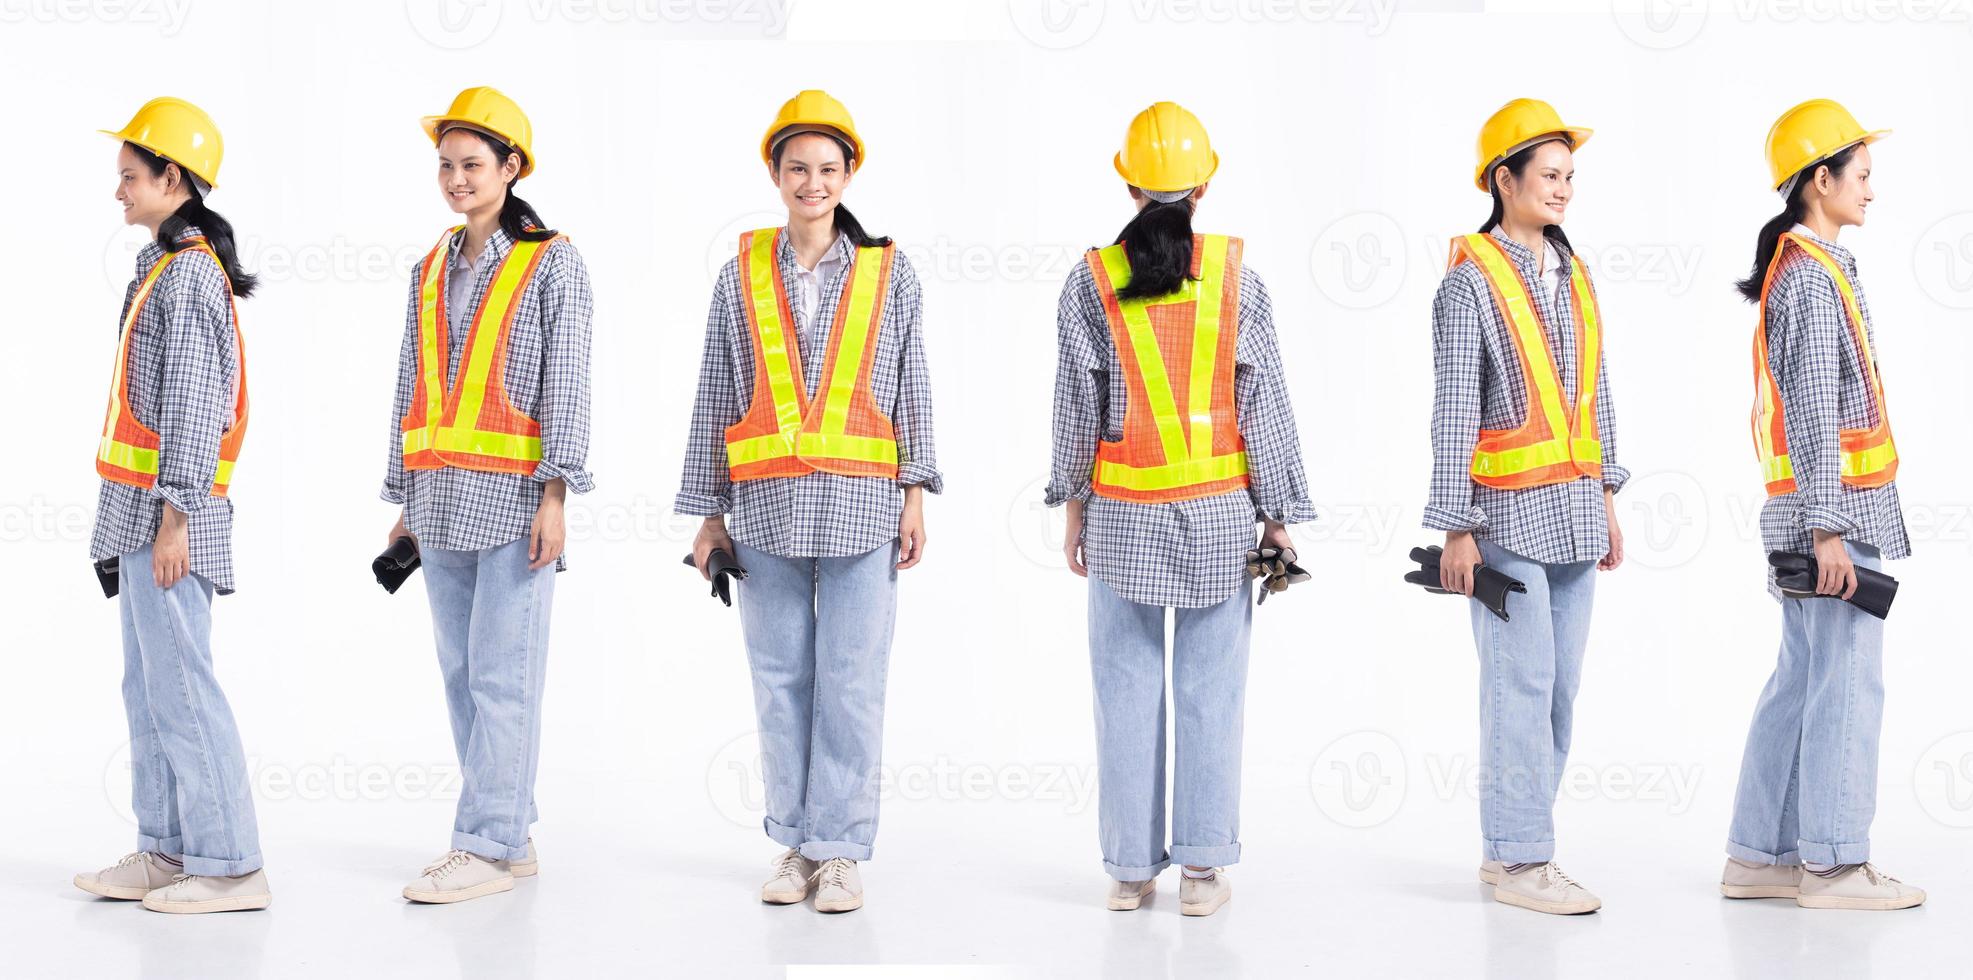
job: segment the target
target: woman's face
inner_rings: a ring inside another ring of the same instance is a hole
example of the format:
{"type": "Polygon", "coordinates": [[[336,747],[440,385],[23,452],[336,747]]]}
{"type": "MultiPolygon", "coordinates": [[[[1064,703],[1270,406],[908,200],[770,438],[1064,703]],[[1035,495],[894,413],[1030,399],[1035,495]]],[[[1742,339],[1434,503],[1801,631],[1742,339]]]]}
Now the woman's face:
{"type": "Polygon", "coordinates": [[[1872,165],[1871,156],[1867,145],[1859,145],[1853,154],[1848,165],[1840,176],[1829,174],[1827,167],[1818,167],[1814,175],[1816,192],[1821,195],[1821,207],[1824,213],[1839,226],[1864,224],[1866,208],[1875,196],[1869,183],[1872,165]]]}
{"type": "Polygon", "coordinates": [[[153,175],[148,164],[127,144],[120,144],[117,162],[118,172],[116,199],[121,203],[126,224],[156,227],[172,214],[190,195],[183,185],[184,175],[176,164],[168,164],[163,175],[153,175]]]}
{"type": "Polygon", "coordinates": [[[840,203],[842,194],[850,183],[852,170],[845,159],[842,146],[836,139],[817,133],[803,133],[789,138],[782,144],[779,163],[772,176],[791,217],[818,219],[828,214],[840,203]]]}
{"type": "Polygon", "coordinates": [[[1563,224],[1567,205],[1573,195],[1573,156],[1566,141],[1558,139],[1536,145],[1528,163],[1517,176],[1503,166],[1494,168],[1503,203],[1504,218],[1518,225],[1537,227],[1563,224]]]}
{"type": "Polygon", "coordinates": [[[455,128],[442,134],[438,147],[438,182],[448,206],[456,213],[465,214],[484,208],[498,208],[504,203],[505,187],[518,173],[520,165],[518,153],[507,153],[504,160],[498,159],[487,141],[472,131],[455,128]]]}

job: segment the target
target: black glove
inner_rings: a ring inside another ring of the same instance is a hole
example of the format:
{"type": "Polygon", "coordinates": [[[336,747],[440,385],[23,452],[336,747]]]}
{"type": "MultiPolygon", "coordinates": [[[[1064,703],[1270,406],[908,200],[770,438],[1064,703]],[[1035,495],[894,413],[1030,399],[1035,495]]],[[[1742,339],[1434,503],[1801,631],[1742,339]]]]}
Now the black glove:
{"type": "Polygon", "coordinates": [[[1246,570],[1250,578],[1261,579],[1262,589],[1257,604],[1264,603],[1270,593],[1283,592],[1291,585],[1310,580],[1312,576],[1296,562],[1296,553],[1292,548],[1284,549],[1268,546],[1259,546],[1246,552],[1246,570]]]}
{"type": "Polygon", "coordinates": [[[107,558],[94,562],[94,569],[106,598],[115,598],[119,593],[119,568],[120,562],[118,556],[112,556],[107,558]]]}
{"type": "MultiPolygon", "coordinates": [[[[1775,569],[1776,583],[1786,597],[1799,599],[1816,598],[1839,598],[1815,592],[1819,576],[1819,566],[1813,555],[1776,551],[1768,555],[1769,564],[1775,569]]],[[[1886,619],[1900,583],[1892,576],[1858,565],[1854,569],[1857,585],[1854,595],[1847,601],[1876,618],[1886,619]]]]}
{"type": "MultiPolygon", "coordinates": [[[[1510,593],[1526,593],[1525,584],[1481,563],[1474,568],[1474,599],[1479,601],[1503,621],[1509,621],[1507,598],[1510,593]]],[[[1436,594],[1454,594],[1442,588],[1440,560],[1444,549],[1436,545],[1428,548],[1413,548],[1408,556],[1420,564],[1420,569],[1405,573],[1403,580],[1408,583],[1423,586],[1428,592],[1436,594]]]]}
{"type": "Polygon", "coordinates": [[[421,565],[421,559],[414,539],[408,535],[400,536],[381,554],[373,561],[372,570],[377,581],[389,594],[394,594],[421,565]]]}
{"type": "MultiPolygon", "coordinates": [[[[734,580],[744,580],[749,573],[724,549],[714,549],[707,558],[707,571],[711,581],[711,594],[721,600],[727,607],[732,605],[729,581],[734,580]]],[[[686,554],[683,559],[683,564],[697,568],[691,554],[686,554]]]]}

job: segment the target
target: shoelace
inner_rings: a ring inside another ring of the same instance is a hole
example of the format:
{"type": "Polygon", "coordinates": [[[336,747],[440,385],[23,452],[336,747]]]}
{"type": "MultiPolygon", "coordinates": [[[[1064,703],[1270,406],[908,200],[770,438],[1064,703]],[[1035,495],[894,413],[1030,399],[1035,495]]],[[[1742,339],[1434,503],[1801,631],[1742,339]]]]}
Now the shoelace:
{"type": "Polygon", "coordinates": [[[1860,865],[1864,873],[1873,885],[1880,885],[1887,882],[1892,883],[1900,883],[1900,881],[1876,868],[1873,864],[1866,862],[1860,865]]]}
{"type": "Polygon", "coordinates": [[[788,878],[801,879],[805,877],[802,873],[802,866],[803,858],[796,849],[790,849],[779,859],[774,869],[774,878],[788,878]]]}
{"type": "Polygon", "coordinates": [[[119,868],[131,865],[139,862],[143,860],[149,852],[141,851],[130,853],[122,857],[115,866],[119,868]]]}
{"type": "Polygon", "coordinates": [[[823,863],[814,876],[819,885],[847,888],[849,871],[853,866],[849,860],[841,858],[834,858],[823,863]]]}
{"type": "Polygon", "coordinates": [[[423,869],[420,875],[441,878],[465,866],[469,858],[468,852],[461,850],[452,850],[439,860],[423,869]]]}
{"type": "Polygon", "coordinates": [[[1545,866],[1544,875],[1552,884],[1558,884],[1563,887],[1582,887],[1564,872],[1557,863],[1550,861],[1545,866]]]}

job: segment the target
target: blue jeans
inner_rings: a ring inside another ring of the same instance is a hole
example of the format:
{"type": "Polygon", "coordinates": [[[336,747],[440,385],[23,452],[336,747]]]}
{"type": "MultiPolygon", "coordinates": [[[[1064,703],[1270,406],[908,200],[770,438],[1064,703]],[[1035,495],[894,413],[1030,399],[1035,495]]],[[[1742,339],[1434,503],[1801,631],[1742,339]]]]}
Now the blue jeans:
{"type": "Polygon", "coordinates": [[[869,860],[878,823],[884,696],[896,608],[897,548],[895,540],[858,556],[799,558],[775,556],[736,542],[737,556],[749,575],[738,587],[738,605],[753,683],[765,780],[766,835],[816,861],[838,858],[869,860]]]}
{"type": "Polygon", "coordinates": [[[1105,871],[1120,882],[1153,878],[1173,862],[1200,867],[1226,866],[1239,861],[1239,794],[1245,687],[1253,606],[1247,582],[1220,603],[1200,608],[1176,608],[1171,660],[1172,697],[1176,710],[1170,849],[1166,849],[1166,772],[1165,627],[1167,607],[1130,602],[1093,575],[1089,577],[1089,632],[1099,767],[1099,837],[1105,871]]]}
{"type": "Polygon", "coordinates": [[[202,576],[187,574],[167,590],[157,587],[152,570],[151,546],[119,556],[119,606],[126,666],[122,686],[131,743],[132,801],[139,829],[137,849],[181,857],[187,874],[236,877],[262,868],[251,789],[241,740],[228,703],[214,673],[210,647],[212,584],[202,576]]]}
{"type": "Polygon", "coordinates": [[[1476,599],[1468,602],[1479,659],[1481,747],[1480,799],[1484,859],[1513,863],[1546,862],[1555,856],[1553,809],[1572,739],[1574,698],[1579,690],[1594,593],[1595,562],[1549,564],[1527,559],[1482,538],[1478,541],[1483,563],[1525,584],[1527,592],[1508,598],[1509,621],[1502,621],[1476,599]]]}
{"type": "MultiPolygon", "coordinates": [[[[1727,847],[1730,856],[1752,864],[1854,864],[1869,860],[1869,828],[1874,817],[1879,739],[1883,712],[1882,621],[1837,598],[1783,599],[1779,660],[1757,703],[1743,758],[1727,847]]],[[[1844,542],[1855,566],[1881,570],[1880,552],[1870,545],[1844,542]]]]}
{"type": "Polygon", "coordinates": [[[463,782],[450,846],[494,861],[523,857],[530,826],[537,818],[533,800],[539,752],[541,704],[555,574],[554,565],[529,570],[529,540],[525,538],[473,552],[420,548],[438,655],[463,782]]]}

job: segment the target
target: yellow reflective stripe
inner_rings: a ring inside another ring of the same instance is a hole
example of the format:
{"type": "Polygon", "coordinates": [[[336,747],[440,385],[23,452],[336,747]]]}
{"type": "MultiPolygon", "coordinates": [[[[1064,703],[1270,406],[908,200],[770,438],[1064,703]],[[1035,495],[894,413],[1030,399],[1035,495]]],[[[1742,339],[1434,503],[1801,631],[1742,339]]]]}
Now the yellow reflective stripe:
{"type": "Polygon", "coordinates": [[[105,437],[100,440],[98,459],[113,466],[135,472],[156,475],[159,468],[159,450],[142,448],[105,437]]]}
{"type": "MultiPolygon", "coordinates": [[[[521,439],[500,433],[480,432],[474,429],[480,419],[500,334],[504,331],[508,314],[526,283],[534,254],[549,242],[523,240],[515,242],[500,267],[481,302],[481,307],[474,321],[468,347],[471,354],[471,363],[462,366],[457,394],[459,400],[452,420],[454,428],[440,430],[434,446],[442,452],[455,450],[449,433],[467,433],[471,438],[481,436],[521,439]]],[[[534,439],[535,453],[531,456],[518,456],[505,453],[484,453],[505,458],[539,459],[539,440],[534,439]]]]}
{"type": "Polygon", "coordinates": [[[1209,458],[1213,452],[1212,383],[1221,331],[1220,324],[1222,293],[1229,242],[1225,236],[1207,234],[1203,237],[1204,253],[1201,257],[1201,278],[1194,286],[1197,292],[1191,371],[1188,389],[1190,456],[1194,460],[1209,458]]]}
{"type": "Polygon", "coordinates": [[[739,440],[731,441],[726,444],[729,467],[795,455],[793,432],[776,432],[739,440]]]}
{"type": "MultiPolygon", "coordinates": [[[[1119,300],[1119,307],[1132,348],[1132,354],[1145,387],[1150,412],[1156,424],[1167,462],[1189,458],[1187,442],[1178,414],[1166,369],[1146,310],[1150,303],[1145,299],[1119,300]]],[[[1122,245],[1113,245],[1100,250],[1099,254],[1113,289],[1122,289],[1131,277],[1128,262],[1122,245]]],[[[1196,287],[1196,283],[1188,283],[1187,287],[1196,287]]],[[[1184,295],[1183,286],[1177,295],[1184,295]]]]}
{"type": "Polygon", "coordinates": [[[1571,445],[1575,459],[1579,461],[1591,461],[1600,465],[1602,452],[1601,448],[1602,444],[1599,439],[1580,438],[1572,438],[1571,445]]]}
{"type": "Polygon", "coordinates": [[[756,336],[773,399],[778,429],[790,435],[803,424],[800,394],[795,388],[785,325],[780,322],[777,295],[777,278],[779,274],[777,245],[780,229],[762,229],[748,233],[749,249],[747,268],[749,301],[754,313],[756,336]]]}
{"type": "Polygon", "coordinates": [[[1244,475],[1248,472],[1247,453],[1242,451],[1219,456],[1196,459],[1181,457],[1179,462],[1150,467],[1135,467],[1109,460],[1098,459],[1094,480],[1095,484],[1137,491],[1153,491],[1197,485],[1244,475]]]}
{"type": "Polygon", "coordinates": [[[872,326],[872,315],[877,299],[877,285],[886,249],[879,247],[860,247],[855,250],[851,271],[851,289],[841,335],[836,342],[834,370],[829,382],[820,430],[824,435],[840,435],[845,431],[852,398],[872,326]]]}
{"type": "Polygon", "coordinates": [[[433,447],[441,453],[465,453],[512,460],[535,461],[541,459],[541,442],[540,437],[460,427],[441,427],[433,438],[433,447]]]}
{"type": "Polygon", "coordinates": [[[1855,452],[1845,451],[1841,453],[1841,475],[1845,477],[1858,477],[1877,473],[1887,468],[1897,457],[1893,442],[1888,440],[1880,444],[1855,452]]]}
{"type": "MultiPolygon", "coordinates": [[[[141,310],[166,267],[179,255],[186,251],[198,250],[210,252],[204,245],[198,245],[175,252],[166,252],[147,272],[133,297],[123,323],[112,380],[111,397],[112,407],[106,418],[102,437],[105,444],[112,442],[117,420],[124,414],[125,404],[123,400],[125,376],[130,334],[141,310]]],[[[100,457],[105,461],[119,466],[107,457],[100,457]]]]}
{"type": "Polygon", "coordinates": [[[221,458],[215,471],[214,486],[224,486],[230,484],[235,462],[221,458]]]}
{"type": "Polygon", "coordinates": [[[435,426],[428,426],[419,429],[407,430],[402,433],[403,439],[403,454],[409,455],[432,449],[435,426]]]}
{"type": "MultiPolygon", "coordinates": [[[[440,323],[440,304],[446,267],[453,238],[464,226],[456,226],[445,233],[429,257],[421,279],[419,317],[419,365],[423,376],[425,395],[425,442],[419,449],[430,448],[430,433],[440,426],[444,415],[446,364],[439,353],[439,338],[448,325],[440,323]]],[[[411,437],[407,432],[407,447],[411,437]]]]}
{"type": "MultiPolygon", "coordinates": [[[[1577,421],[1575,431],[1579,433],[1595,431],[1594,417],[1596,384],[1600,367],[1600,330],[1599,313],[1589,284],[1586,270],[1581,261],[1572,255],[1571,259],[1571,282],[1575,300],[1575,308],[1582,321],[1584,329],[1583,349],[1580,353],[1578,372],[1577,421]]],[[[1595,458],[1600,464],[1600,443],[1595,458]]]]}
{"type": "Polygon", "coordinates": [[[1471,471],[1479,476],[1501,477],[1571,461],[1571,446],[1564,437],[1526,446],[1494,451],[1475,450],[1471,471]]]}
{"type": "Polygon", "coordinates": [[[1537,392],[1540,406],[1549,423],[1550,433],[1560,436],[1570,430],[1560,398],[1558,374],[1550,358],[1546,335],[1524,289],[1518,271],[1510,265],[1501,250],[1483,234],[1467,235],[1468,250],[1494,285],[1498,295],[1507,308],[1503,311],[1516,337],[1523,357],[1527,359],[1537,392]]]}
{"type": "Polygon", "coordinates": [[[1762,461],[1765,480],[1770,483],[1785,479],[1793,479],[1794,473],[1789,455],[1788,454],[1766,456],[1762,461]]]}
{"type": "Polygon", "coordinates": [[[797,433],[795,447],[797,452],[805,458],[834,459],[893,464],[897,463],[897,445],[894,440],[838,433],[804,432],[797,433]]]}

